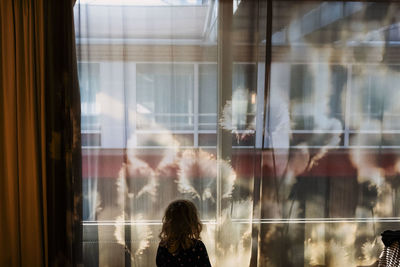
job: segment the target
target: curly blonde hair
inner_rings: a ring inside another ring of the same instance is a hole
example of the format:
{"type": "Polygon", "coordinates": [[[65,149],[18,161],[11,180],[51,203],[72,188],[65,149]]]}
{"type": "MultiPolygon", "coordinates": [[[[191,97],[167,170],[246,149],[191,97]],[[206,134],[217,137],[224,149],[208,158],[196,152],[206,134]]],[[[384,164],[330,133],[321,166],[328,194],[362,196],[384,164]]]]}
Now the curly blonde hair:
{"type": "Polygon", "coordinates": [[[198,212],[193,202],[182,199],[174,201],[168,205],[163,218],[162,230],[159,236],[161,240],[160,245],[167,248],[171,254],[175,254],[182,249],[184,250],[190,248],[195,240],[199,240],[202,229],[202,225],[198,215],[198,212]]]}

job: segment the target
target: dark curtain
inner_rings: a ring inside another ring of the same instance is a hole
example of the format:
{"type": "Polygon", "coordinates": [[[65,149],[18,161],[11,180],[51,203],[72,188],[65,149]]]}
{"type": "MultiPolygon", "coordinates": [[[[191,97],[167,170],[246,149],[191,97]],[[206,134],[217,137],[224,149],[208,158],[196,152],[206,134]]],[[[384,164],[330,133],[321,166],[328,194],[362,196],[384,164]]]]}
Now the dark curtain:
{"type": "Polygon", "coordinates": [[[79,196],[81,184],[80,131],[80,105],[74,49],[73,15],[72,10],[74,4],[70,1],[18,1],[6,0],[0,2],[0,85],[0,207],[0,266],[72,266],[79,262],[80,226],[80,200],[79,196]]]}

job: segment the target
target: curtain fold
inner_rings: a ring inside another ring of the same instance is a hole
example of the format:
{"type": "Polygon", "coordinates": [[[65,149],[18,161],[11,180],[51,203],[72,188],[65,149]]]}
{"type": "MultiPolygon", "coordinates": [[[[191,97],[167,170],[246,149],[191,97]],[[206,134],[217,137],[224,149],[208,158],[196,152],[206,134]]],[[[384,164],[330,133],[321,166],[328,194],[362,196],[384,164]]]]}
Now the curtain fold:
{"type": "Polygon", "coordinates": [[[80,228],[81,218],[81,159],[80,136],[80,97],[77,77],[76,64],[73,13],[73,3],[67,0],[55,2],[48,1],[46,8],[47,20],[53,22],[47,24],[46,35],[46,57],[47,61],[46,68],[46,128],[47,148],[46,169],[48,177],[47,186],[48,193],[47,198],[49,242],[49,260],[51,266],[64,266],[75,265],[80,262],[81,232],[80,228]]]}
{"type": "Polygon", "coordinates": [[[45,150],[45,144],[41,138],[45,133],[42,122],[45,118],[45,113],[40,109],[44,91],[43,82],[43,51],[40,47],[40,43],[44,41],[40,34],[43,30],[43,20],[37,19],[35,11],[43,9],[42,3],[29,4],[18,1],[3,1],[1,5],[1,24],[2,28],[1,49],[1,85],[2,90],[1,99],[1,133],[0,143],[2,154],[1,183],[2,199],[0,203],[1,209],[2,226],[0,230],[3,241],[1,243],[1,256],[0,265],[5,266],[41,266],[45,264],[45,229],[46,219],[43,215],[45,196],[44,186],[46,177],[42,165],[42,154],[45,150]]]}
{"type": "Polygon", "coordinates": [[[45,1],[13,1],[7,0],[0,3],[0,56],[1,60],[0,71],[0,150],[2,154],[0,158],[0,237],[0,266],[66,266],[74,264],[77,258],[73,244],[79,237],[79,200],[73,197],[73,190],[79,193],[80,183],[80,134],[74,136],[73,132],[79,132],[80,122],[79,90],[77,85],[74,49],[72,6],[71,1],[59,1],[55,4],[45,1]]]}

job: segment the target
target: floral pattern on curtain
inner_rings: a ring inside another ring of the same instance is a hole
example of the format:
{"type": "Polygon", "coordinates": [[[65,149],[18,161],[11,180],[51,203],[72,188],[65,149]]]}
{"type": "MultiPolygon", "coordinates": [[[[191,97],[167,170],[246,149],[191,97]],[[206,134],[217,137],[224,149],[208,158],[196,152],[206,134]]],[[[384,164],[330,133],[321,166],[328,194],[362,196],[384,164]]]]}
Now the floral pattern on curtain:
{"type": "Polygon", "coordinates": [[[49,253],[52,266],[74,266],[81,262],[81,237],[82,233],[81,222],[81,210],[82,205],[81,198],[81,156],[80,115],[80,95],[77,76],[77,69],[75,51],[75,43],[73,23],[73,7],[74,1],[49,2],[47,7],[48,17],[53,23],[48,25],[47,48],[47,87],[46,115],[47,159],[47,175],[53,179],[47,181],[48,193],[47,201],[48,205],[47,215],[49,222],[49,253]]]}

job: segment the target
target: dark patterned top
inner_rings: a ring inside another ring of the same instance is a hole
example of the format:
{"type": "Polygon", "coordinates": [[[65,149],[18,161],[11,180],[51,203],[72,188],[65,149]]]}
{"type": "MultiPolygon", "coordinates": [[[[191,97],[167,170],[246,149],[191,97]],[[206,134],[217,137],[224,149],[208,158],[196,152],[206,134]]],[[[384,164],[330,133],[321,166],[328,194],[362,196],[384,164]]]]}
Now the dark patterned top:
{"type": "Polygon", "coordinates": [[[187,250],[183,250],[179,251],[177,255],[172,255],[167,248],[160,246],[158,247],[156,259],[156,263],[158,267],[175,267],[175,266],[179,267],[183,266],[184,267],[188,266],[189,267],[211,267],[206,248],[202,241],[196,240],[193,246],[187,250]]]}
{"type": "Polygon", "coordinates": [[[379,258],[378,267],[399,267],[400,265],[400,250],[399,243],[400,242],[396,241],[389,246],[385,246],[385,247],[381,254],[379,258]]]}

